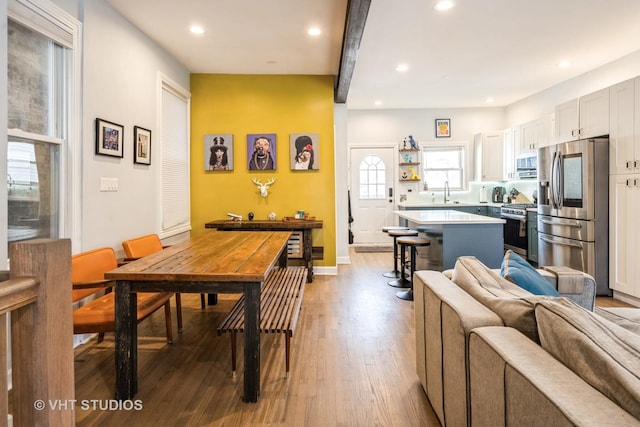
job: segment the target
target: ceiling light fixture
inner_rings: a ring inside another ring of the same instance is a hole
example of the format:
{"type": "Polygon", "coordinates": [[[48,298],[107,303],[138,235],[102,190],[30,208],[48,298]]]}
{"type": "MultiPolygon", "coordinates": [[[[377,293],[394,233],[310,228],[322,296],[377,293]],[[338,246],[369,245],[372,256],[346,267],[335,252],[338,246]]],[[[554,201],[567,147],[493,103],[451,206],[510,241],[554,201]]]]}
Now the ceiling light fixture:
{"type": "Polygon", "coordinates": [[[444,0],[437,2],[434,7],[435,10],[440,11],[445,11],[451,9],[455,6],[454,2],[450,0],[444,0]]]}
{"type": "Polygon", "coordinates": [[[315,27],[312,27],[308,29],[307,34],[311,36],[318,36],[321,34],[321,30],[319,28],[315,27]]]}
{"type": "Polygon", "coordinates": [[[565,68],[570,66],[571,64],[572,63],[568,60],[563,60],[559,62],[558,61],[557,66],[560,68],[565,68]]]}
{"type": "Polygon", "coordinates": [[[381,106],[383,104],[381,100],[375,100],[374,103],[375,106],[381,106]]]}
{"type": "Polygon", "coordinates": [[[408,71],[409,68],[407,64],[400,64],[396,67],[396,71],[400,72],[404,72],[408,71]]]}
{"type": "Polygon", "coordinates": [[[492,103],[494,102],[494,98],[492,97],[487,97],[486,99],[486,103],[492,103]]]}
{"type": "Polygon", "coordinates": [[[193,34],[199,35],[204,34],[204,29],[202,26],[198,25],[192,25],[190,28],[190,32],[193,34]]]}

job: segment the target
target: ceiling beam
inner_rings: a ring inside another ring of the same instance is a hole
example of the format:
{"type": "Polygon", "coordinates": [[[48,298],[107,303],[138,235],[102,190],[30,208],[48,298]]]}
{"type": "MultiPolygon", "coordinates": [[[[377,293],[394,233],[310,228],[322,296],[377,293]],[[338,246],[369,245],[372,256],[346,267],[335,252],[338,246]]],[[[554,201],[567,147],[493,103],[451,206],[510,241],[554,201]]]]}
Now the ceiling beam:
{"type": "Polygon", "coordinates": [[[349,87],[354,70],[363,33],[371,1],[372,0],[348,0],[347,7],[347,12],[340,65],[334,92],[334,101],[337,103],[346,103],[349,87]]]}

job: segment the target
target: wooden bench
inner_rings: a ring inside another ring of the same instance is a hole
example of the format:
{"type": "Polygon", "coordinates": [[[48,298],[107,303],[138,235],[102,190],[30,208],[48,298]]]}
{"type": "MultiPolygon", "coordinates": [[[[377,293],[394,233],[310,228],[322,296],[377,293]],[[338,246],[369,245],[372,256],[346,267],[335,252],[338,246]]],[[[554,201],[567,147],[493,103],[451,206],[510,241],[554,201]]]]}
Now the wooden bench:
{"type": "MultiPolygon", "coordinates": [[[[308,270],[304,267],[276,268],[270,273],[261,290],[260,309],[260,325],[259,329],[261,333],[285,333],[285,347],[286,377],[288,378],[290,363],[290,340],[294,334],[301,307],[308,270]]],[[[217,329],[218,335],[229,332],[231,336],[232,366],[232,373],[235,378],[236,372],[236,336],[238,332],[244,332],[244,295],[238,301],[217,329]]]]}

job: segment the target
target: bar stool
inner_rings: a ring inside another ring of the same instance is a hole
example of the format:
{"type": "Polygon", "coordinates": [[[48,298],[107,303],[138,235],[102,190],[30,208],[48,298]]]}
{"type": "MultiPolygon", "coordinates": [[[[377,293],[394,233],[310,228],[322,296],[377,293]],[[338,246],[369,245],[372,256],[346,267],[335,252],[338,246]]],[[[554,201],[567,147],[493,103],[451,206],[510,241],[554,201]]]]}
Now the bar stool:
{"type": "MultiPolygon", "coordinates": [[[[382,273],[383,276],[389,278],[400,278],[400,271],[397,267],[397,260],[399,256],[398,253],[398,247],[396,243],[396,236],[394,236],[394,242],[393,246],[394,250],[394,270],[382,273]]],[[[381,228],[384,233],[389,233],[389,231],[409,230],[409,227],[399,226],[385,226],[381,228]]]]}
{"type": "MultiPolygon", "coordinates": [[[[417,247],[429,246],[431,242],[427,238],[416,236],[408,236],[404,237],[400,237],[396,240],[401,247],[403,255],[408,246],[410,249],[410,275],[409,288],[403,291],[396,292],[397,297],[404,300],[413,301],[413,276],[416,269],[416,259],[417,247]]],[[[403,262],[402,269],[404,273],[404,264],[403,262]]]]}
{"type": "Polygon", "coordinates": [[[398,239],[402,237],[413,237],[418,236],[419,233],[415,230],[405,229],[407,230],[391,230],[387,233],[394,238],[394,269],[398,271],[397,279],[389,281],[387,285],[394,287],[405,288],[409,287],[410,283],[404,271],[404,267],[406,263],[405,256],[406,256],[404,248],[398,243],[398,239]],[[398,256],[401,261],[401,269],[398,270],[397,265],[398,256]]]}

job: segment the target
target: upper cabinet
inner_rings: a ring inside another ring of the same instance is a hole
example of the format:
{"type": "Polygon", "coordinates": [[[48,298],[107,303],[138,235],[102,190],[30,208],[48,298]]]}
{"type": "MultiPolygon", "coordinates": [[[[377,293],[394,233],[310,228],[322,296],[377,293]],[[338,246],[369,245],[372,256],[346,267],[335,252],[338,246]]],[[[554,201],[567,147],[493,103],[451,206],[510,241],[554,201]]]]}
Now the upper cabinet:
{"type": "Polygon", "coordinates": [[[565,142],[580,139],[605,135],[609,134],[609,88],[606,88],[556,106],[555,111],[555,142],[565,142]]]}
{"type": "Polygon", "coordinates": [[[640,80],[640,76],[615,85],[610,88],[610,130],[609,134],[610,144],[610,174],[617,174],[636,173],[640,172],[640,113],[640,80]]]}
{"type": "Polygon", "coordinates": [[[539,148],[551,144],[551,117],[548,116],[525,123],[520,126],[519,135],[516,141],[516,155],[529,152],[535,152],[539,148]]]}
{"type": "Polygon", "coordinates": [[[474,136],[474,146],[476,165],[475,171],[476,181],[500,181],[504,179],[504,131],[495,131],[478,134],[474,136]]]}

